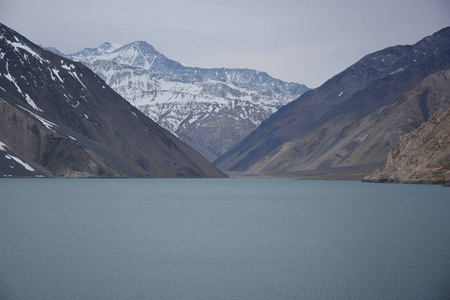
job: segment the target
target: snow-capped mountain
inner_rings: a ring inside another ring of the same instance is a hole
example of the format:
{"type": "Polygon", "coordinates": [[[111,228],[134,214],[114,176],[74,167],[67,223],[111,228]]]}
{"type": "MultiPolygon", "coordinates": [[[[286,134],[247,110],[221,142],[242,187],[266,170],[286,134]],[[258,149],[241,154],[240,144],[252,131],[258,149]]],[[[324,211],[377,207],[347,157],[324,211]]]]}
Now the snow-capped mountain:
{"type": "Polygon", "coordinates": [[[226,175],[216,168],[202,156],[149,118],[114,91],[97,75],[81,63],[59,56],[36,45],[15,31],[0,23],[0,176],[117,177],[226,177],[226,175]]]}
{"type": "Polygon", "coordinates": [[[162,55],[146,42],[140,41],[123,46],[111,43],[103,43],[99,48],[87,48],[81,51],[67,56],[72,59],[83,63],[105,80],[107,84],[131,103],[162,126],[172,132],[211,161],[235,145],[256,128],[264,120],[282,106],[297,98],[309,89],[305,85],[285,82],[273,78],[266,73],[247,69],[234,69],[216,68],[210,69],[187,67],[162,55]]]}
{"type": "MultiPolygon", "coordinates": [[[[71,58],[78,61],[82,60],[86,63],[84,64],[89,64],[96,60],[99,56],[103,55],[108,54],[122,47],[122,45],[114,43],[106,42],[99,47],[97,48],[86,48],[83,50],[71,55],[71,58]]],[[[52,48],[48,48],[47,50],[54,52],[52,48]]]]}

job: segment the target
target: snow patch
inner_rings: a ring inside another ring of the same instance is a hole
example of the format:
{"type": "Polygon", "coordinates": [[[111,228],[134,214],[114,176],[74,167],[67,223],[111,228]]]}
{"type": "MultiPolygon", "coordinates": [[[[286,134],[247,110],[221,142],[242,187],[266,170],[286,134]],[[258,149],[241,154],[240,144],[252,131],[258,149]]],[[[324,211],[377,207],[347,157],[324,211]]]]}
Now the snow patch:
{"type": "Polygon", "coordinates": [[[16,87],[17,91],[24,96],[29,105],[34,109],[38,111],[42,111],[43,110],[39,108],[30,97],[28,94],[22,92],[22,91],[17,83],[15,79],[10,73],[8,66],[8,62],[6,62],[6,68],[7,74],[4,74],[4,77],[10,81],[13,82],[16,87]]]}
{"type": "Polygon", "coordinates": [[[404,68],[400,68],[390,73],[391,75],[404,71],[404,68]]]}
{"type": "Polygon", "coordinates": [[[148,66],[147,68],[148,61],[146,59],[146,65],[145,69],[150,70],[156,58],[156,54],[154,57],[153,55],[153,58],[151,62],[148,66]]]}
{"type": "Polygon", "coordinates": [[[0,149],[1,151],[5,151],[6,153],[7,149],[5,148],[9,148],[7,145],[0,141],[0,149]]]}
{"type": "Polygon", "coordinates": [[[196,115],[194,116],[189,120],[188,121],[189,124],[194,123],[196,121],[198,120],[196,119],[200,118],[196,115]]]}
{"type": "Polygon", "coordinates": [[[22,91],[18,85],[15,79],[10,73],[8,66],[8,61],[6,61],[6,72],[8,73],[4,74],[4,76],[5,78],[14,83],[14,84],[19,92],[19,93],[23,95],[22,91]]]}
{"type": "Polygon", "coordinates": [[[61,67],[69,71],[72,71],[70,70],[75,69],[75,66],[73,64],[69,64],[71,65],[69,66],[65,64],[62,64],[61,67]]]}
{"type": "Polygon", "coordinates": [[[50,63],[50,62],[44,59],[36,52],[30,48],[26,45],[22,44],[16,37],[16,42],[12,42],[8,40],[6,40],[6,42],[14,47],[14,51],[15,51],[20,54],[21,53],[17,50],[20,49],[24,50],[29,53],[34,57],[38,59],[41,63],[46,62],[46,63],[50,63]]]}
{"type": "Polygon", "coordinates": [[[77,73],[75,72],[69,72],[69,74],[70,74],[80,82],[83,87],[87,90],[88,90],[86,87],[77,75],[77,73]]]}
{"type": "MultiPolygon", "coordinates": [[[[73,108],[77,108],[79,105],[80,104],[78,100],[76,105],[71,104],[71,105],[73,108]]],[[[66,96],[66,99],[67,97],[64,93],[64,96],[66,96]]]]}
{"type": "Polygon", "coordinates": [[[61,78],[59,74],[59,70],[58,70],[54,68],[55,69],[52,69],[53,72],[58,78],[63,84],[64,82],[62,78],[61,78]]]}
{"type": "Polygon", "coordinates": [[[38,115],[23,107],[19,105],[20,108],[26,111],[36,118],[37,119],[47,128],[56,133],[56,131],[52,128],[58,128],[59,126],[54,123],[47,120],[38,115]]]}
{"type": "Polygon", "coordinates": [[[38,111],[42,111],[40,112],[44,111],[38,107],[35,103],[30,97],[28,94],[25,94],[25,98],[29,105],[34,109],[38,111]]]}
{"type": "Polygon", "coordinates": [[[20,159],[16,157],[9,154],[6,154],[5,157],[6,158],[10,160],[11,160],[11,159],[15,161],[21,165],[27,170],[32,172],[35,171],[30,165],[24,162],[20,159]]]}
{"type": "Polygon", "coordinates": [[[52,80],[55,81],[56,81],[56,79],[53,75],[53,71],[52,73],[51,69],[49,69],[50,71],[50,75],[52,80]]]}

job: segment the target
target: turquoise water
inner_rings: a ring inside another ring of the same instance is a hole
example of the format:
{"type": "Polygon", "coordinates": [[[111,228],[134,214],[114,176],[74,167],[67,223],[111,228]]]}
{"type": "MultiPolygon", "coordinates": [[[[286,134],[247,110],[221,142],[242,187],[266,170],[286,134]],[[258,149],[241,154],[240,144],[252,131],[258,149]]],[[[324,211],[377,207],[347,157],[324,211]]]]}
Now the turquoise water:
{"type": "Polygon", "coordinates": [[[450,292],[450,188],[426,185],[402,185],[350,182],[249,179],[0,179],[0,299],[449,299],[450,292]]]}

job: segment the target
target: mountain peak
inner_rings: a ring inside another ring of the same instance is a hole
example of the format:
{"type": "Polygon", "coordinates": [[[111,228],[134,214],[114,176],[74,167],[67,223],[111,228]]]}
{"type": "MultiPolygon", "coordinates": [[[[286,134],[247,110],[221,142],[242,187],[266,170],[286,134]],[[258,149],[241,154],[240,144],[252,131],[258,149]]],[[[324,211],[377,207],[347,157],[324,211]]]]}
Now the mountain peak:
{"type": "Polygon", "coordinates": [[[116,43],[108,42],[104,42],[97,48],[103,50],[105,52],[109,53],[118,49],[122,47],[122,45],[116,43]]]}
{"type": "Polygon", "coordinates": [[[63,57],[65,56],[62,52],[55,47],[49,46],[50,47],[46,47],[39,45],[40,47],[53,53],[63,57]]]}
{"type": "Polygon", "coordinates": [[[161,55],[154,47],[145,41],[136,41],[127,45],[130,49],[131,48],[138,50],[140,53],[140,54],[145,56],[148,55],[161,55]]]}
{"type": "MultiPolygon", "coordinates": [[[[165,63],[159,62],[160,60],[165,61],[169,60],[165,56],[160,53],[151,45],[144,41],[135,41],[120,48],[114,51],[107,53],[103,54],[99,53],[96,57],[92,57],[92,61],[88,60],[87,61],[91,63],[95,60],[111,60],[117,62],[115,63],[130,65],[134,67],[142,68],[148,70],[156,65],[165,65],[165,63]]],[[[85,58],[81,61],[86,61],[86,57],[85,58]]]]}
{"type": "Polygon", "coordinates": [[[123,46],[120,45],[120,44],[108,42],[104,42],[97,48],[86,48],[82,50],[72,54],[67,55],[77,61],[89,62],[95,58],[104,55],[106,55],[113,52],[123,46]]]}
{"type": "Polygon", "coordinates": [[[117,92],[165,128],[177,134],[179,138],[196,149],[212,161],[233,146],[258,126],[260,122],[276,111],[281,106],[297,98],[308,89],[305,85],[286,82],[270,77],[267,73],[249,69],[203,68],[187,67],[176,61],[170,59],[160,53],[151,45],[144,41],[134,41],[111,53],[94,57],[80,57],[79,60],[87,64],[117,92]]]}
{"type": "Polygon", "coordinates": [[[155,50],[154,47],[145,41],[136,41],[130,44],[133,45],[134,45],[139,47],[152,49],[155,50]]]}
{"type": "Polygon", "coordinates": [[[37,167],[44,170],[41,175],[74,177],[86,176],[103,177],[123,176],[140,177],[226,177],[223,173],[210,164],[207,160],[144,115],[118,94],[88,68],[81,64],[44,50],[14,31],[0,25],[0,105],[2,109],[2,116],[0,120],[0,152],[8,152],[0,157],[0,175],[23,175],[11,169],[22,161],[21,170],[29,171],[24,174],[30,176],[39,175],[37,167]],[[17,164],[11,164],[13,158],[17,164]],[[12,155],[18,155],[16,160],[12,155]]]}

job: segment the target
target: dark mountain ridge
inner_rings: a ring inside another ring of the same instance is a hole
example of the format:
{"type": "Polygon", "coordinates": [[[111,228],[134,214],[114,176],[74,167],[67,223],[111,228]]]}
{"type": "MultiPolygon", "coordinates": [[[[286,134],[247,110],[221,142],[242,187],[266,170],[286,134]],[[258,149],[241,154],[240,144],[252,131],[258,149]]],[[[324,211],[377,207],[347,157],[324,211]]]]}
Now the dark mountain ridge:
{"type": "Polygon", "coordinates": [[[55,176],[76,176],[80,175],[105,177],[114,176],[182,177],[224,177],[223,173],[214,167],[201,156],[167,131],[155,123],[106,85],[103,80],[82,64],[42,49],[16,32],[0,23],[0,83],[3,112],[0,130],[0,140],[10,148],[35,163],[47,169],[55,176]]]}
{"type": "Polygon", "coordinates": [[[415,105],[419,105],[424,113],[409,115],[395,124],[378,127],[379,132],[373,132],[373,126],[377,123],[383,122],[389,111],[388,106],[405,101],[403,94],[412,89],[427,77],[442,70],[450,69],[450,28],[445,28],[411,46],[395,46],[368,55],[344,71],[330,79],[318,88],[307,92],[298,99],[286,105],[266,120],[253,132],[239,144],[216,160],[215,164],[224,170],[245,172],[266,173],[294,172],[303,170],[330,169],[341,167],[382,164],[389,150],[396,142],[399,136],[416,128],[439,108],[450,104],[447,98],[414,100],[415,105]]]}

